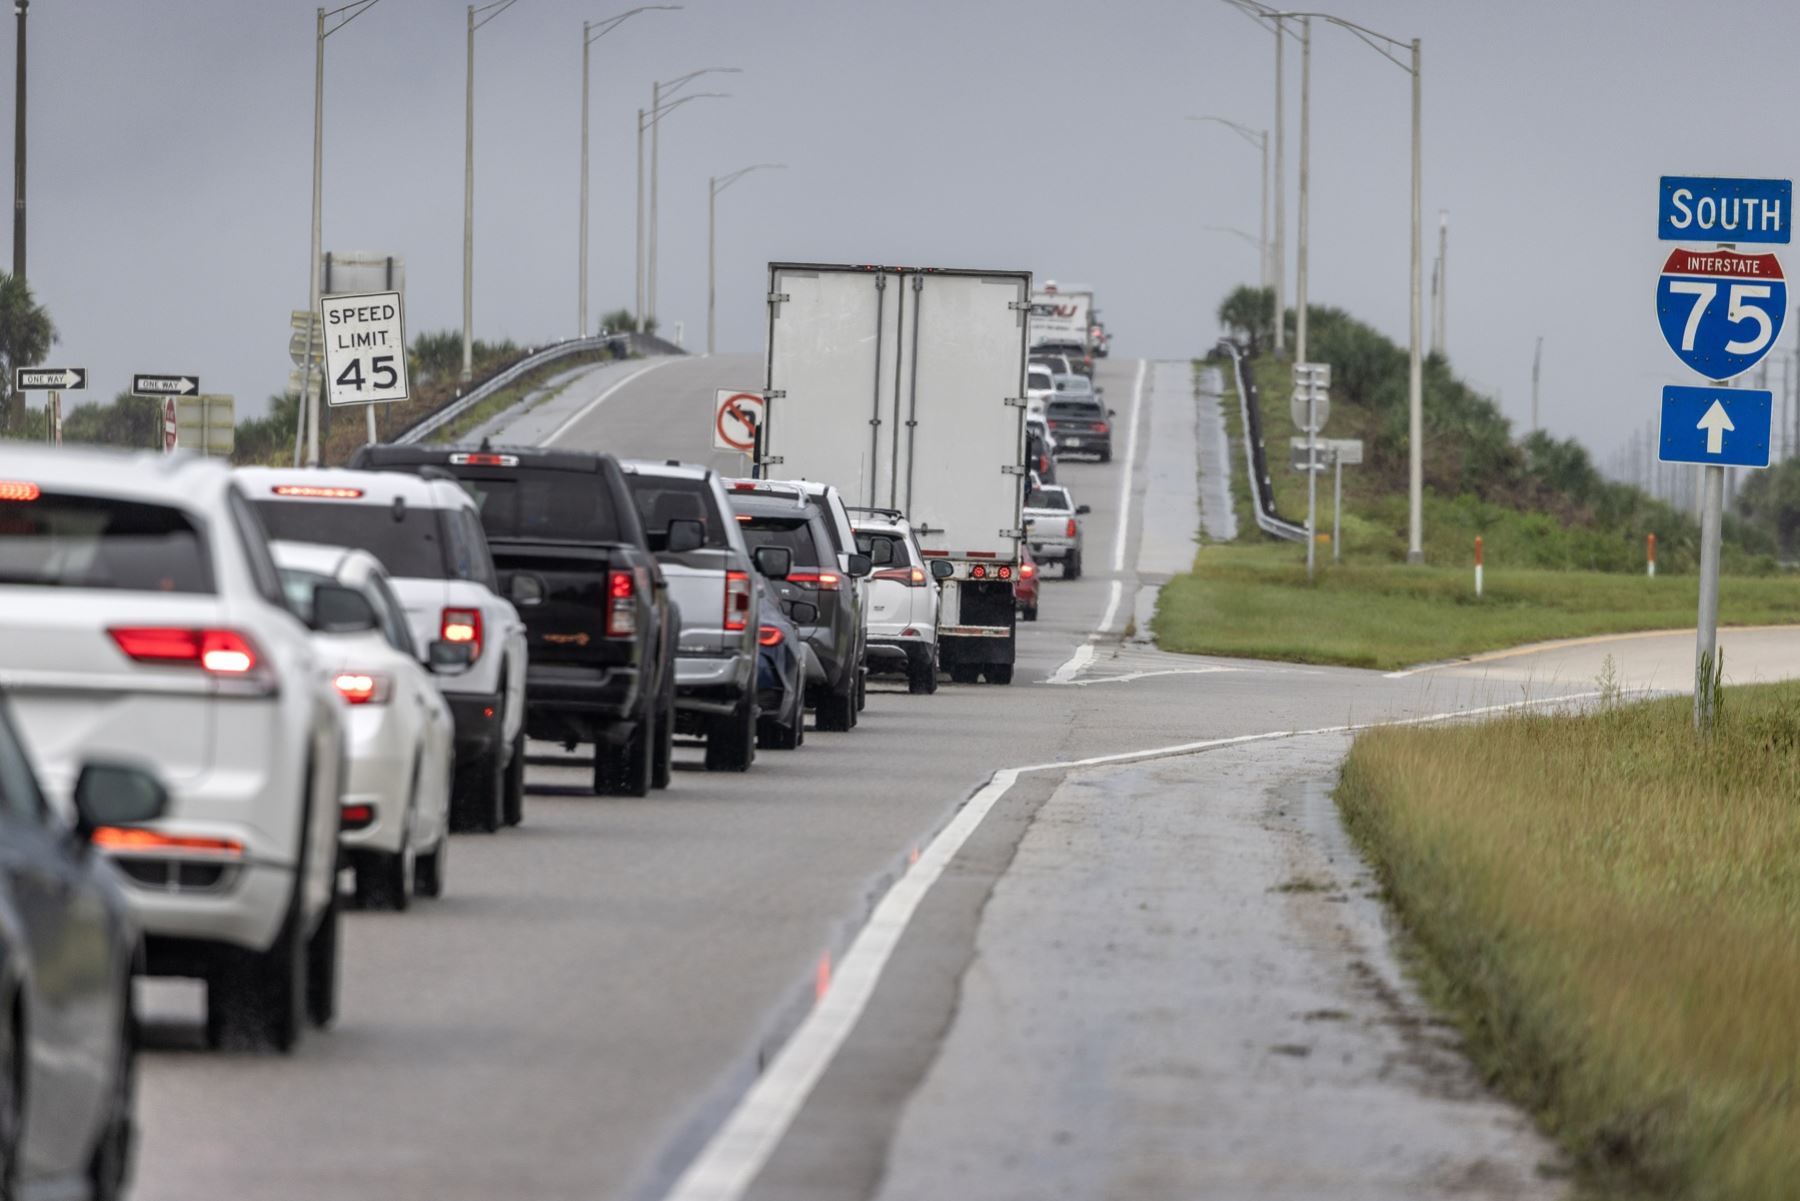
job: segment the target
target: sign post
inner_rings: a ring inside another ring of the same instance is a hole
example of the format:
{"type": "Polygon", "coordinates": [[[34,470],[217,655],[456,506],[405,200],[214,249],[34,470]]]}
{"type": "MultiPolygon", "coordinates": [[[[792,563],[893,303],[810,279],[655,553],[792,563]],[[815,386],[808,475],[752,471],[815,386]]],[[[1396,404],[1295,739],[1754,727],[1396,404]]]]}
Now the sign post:
{"type": "Polygon", "coordinates": [[[165,400],[162,411],[162,437],[164,453],[172,453],[178,447],[179,428],[175,397],[171,396],[165,400]]]}
{"type": "MultiPolygon", "coordinates": [[[[324,361],[329,405],[368,405],[407,400],[409,393],[401,293],[394,291],[322,296],[319,311],[325,334],[324,361]]],[[[368,411],[368,441],[376,440],[372,406],[368,411]]]]}
{"type": "Polygon", "coordinates": [[[1293,367],[1295,390],[1292,398],[1290,415],[1307,436],[1308,477],[1307,552],[1306,558],[1308,582],[1313,582],[1315,575],[1316,540],[1317,475],[1320,464],[1318,456],[1318,434],[1328,418],[1330,373],[1330,365],[1295,362],[1293,367]]]}
{"type": "Polygon", "coordinates": [[[759,391],[716,389],[712,436],[712,447],[717,450],[749,455],[753,473],[760,459],[760,437],[767,403],[759,391]]]}
{"type": "Polygon", "coordinates": [[[1725,466],[1767,467],[1773,396],[1767,391],[1729,389],[1726,382],[1752,369],[1769,353],[1781,331],[1786,311],[1786,284],[1779,260],[1772,252],[1745,255],[1736,252],[1737,244],[1788,244],[1792,236],[1792,180],[1663,176],[1658,192],[1658,236],[1660,240],[1713,242],[1714,250],[1677,247],[1666,258],[1656,291],[1659,325],[1672,351],[1686,365],[1715,383],[1714,387],[1664,387],[1658,449],[1660,461],[1696,463],[1702,467],[1701,546],[1693,723],[1704,731],[1713,725],[1722,670],[1717,647],[1719,568],[1725,466]]]}

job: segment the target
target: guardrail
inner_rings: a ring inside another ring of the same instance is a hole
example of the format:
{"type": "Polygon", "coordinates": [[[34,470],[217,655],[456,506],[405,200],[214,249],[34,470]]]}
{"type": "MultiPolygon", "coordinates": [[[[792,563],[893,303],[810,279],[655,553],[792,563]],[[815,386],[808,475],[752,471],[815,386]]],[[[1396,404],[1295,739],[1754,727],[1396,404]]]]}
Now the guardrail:
{"type": "Polygon", "coordinates": [[[569,356],[610,348],[630,348],[637,334],[621,333],[565,340],[527,356],[479,385],[448,405],[423,418],[392,440],[398,444],[415,444],[423,441],[467,411],[538,368],[569,356]]]}
{"type": "Polygon", "coordinates": [[[1306,526],[1283,520],[1275,511],[1272,483],[1268,470],[1266,447],[1263,433],[1260,408],[1253,390],[1254,384],[1245,376],[1241,349],[1230,339],[1220,339],[1219,344],[1231,356],[1245,435],[1244,442],[1247,472],[1252,486],[1255,515],[1259,528],[1274,537],[1304,543],[1307,538],[1306,526]]]}

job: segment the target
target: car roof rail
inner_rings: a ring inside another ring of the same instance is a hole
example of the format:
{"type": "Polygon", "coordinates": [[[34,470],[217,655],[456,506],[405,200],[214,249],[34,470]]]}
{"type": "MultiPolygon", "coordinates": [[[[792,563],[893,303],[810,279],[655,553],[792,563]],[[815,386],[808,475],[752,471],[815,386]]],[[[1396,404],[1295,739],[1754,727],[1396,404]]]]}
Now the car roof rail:
{"type": "Polygon", "coordinates": [[[851,513],[864,513],[887,518],[896,521],[905,519],[905,513],[897,508],[868,506],[847,506],[846,510],[851,513]]]}

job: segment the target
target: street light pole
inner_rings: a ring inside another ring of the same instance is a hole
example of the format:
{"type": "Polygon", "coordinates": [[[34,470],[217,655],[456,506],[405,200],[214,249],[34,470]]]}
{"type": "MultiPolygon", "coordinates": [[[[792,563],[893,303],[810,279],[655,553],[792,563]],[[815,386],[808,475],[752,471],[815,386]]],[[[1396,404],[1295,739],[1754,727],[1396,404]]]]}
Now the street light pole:
{"type": "MultiPolygon", "coordinates": [[[[648,111],[637,109],[637,184],[636,189],[638,213],[636,230],[637,252],[637,305],[635,320],[637,332],[645,332],[648,321],[654,321],[654,236],[648,240],[650,258],[647,272],[645,260],[646,243],[644,213],[644,184],[643,145],[645,132],[651,132],[654,146],[654,129],[663,117],[690,100],[706,98],[729,98],[728,93],[700,93],[668,100],[659,100],[658,107],[648,111]]],[[[696,72],[677,81],[677,85],[693,77],[706,72],[696,72]]],[[[652,203],[654,207],[654,179],[652,175],[652,203]]],[[[651,221],[655,222],[653,206],[651,221]]],[[[733,68],[708,70],[738,70],[733,68]]]]}
{"type": "MultiPolygon", "coordinates": [[[[655,10],[672,11],[682,9],[681,5],[659,5],[640,6],[600,21],[583,23],[581,142],[579,198],[578,309],[577,337],[584,337],[588,335],[589,193],[590,49],[593,43],[625,21],[642,12],[655,10]]],[[[641,312],[642,302],[640,294],[634,312],[641,312]]]]}
{"type": "Polygon", "coordinates": [[[15,207],[13,229],[12,274],[21,281],[26,280],[26,163],[27,129],[26,113],[27,99],[27,12],[29,0],[15,0],[16,26],[15,123],[15,207]]]}
{"type": "MultiPolygon", "coordinates": [[[[658,256],[659,236],[659,150],[660,140],[657,122],[653,118],[650,130],[651,152],[646,294],[648,316],[654,321],[657,309],[658,256]]],[[[654,82],[651,111],[653,116],[673,107],[672,103],[665,106],[665,101],[693,80],[707,74],[724,73],[741,73],[741,67],[710,67],[690,72],[673,80],[654,82]]]]}
{"type": "Polygon", "coordinates": [[[1421,336],[1421,126],[1422,92],[1420,39],[1411,39],[1412,125],[1411,140],[1411,309],[1408,388],[1409,392],[1409,563],[1421,565],[1424,561],[1422,542],[1422,460],[1423,444],[1421,336]]]}
{"type": "Polygon", "coordinates": [[[465,198],[463,262],[463,312],[461,380],[466,383],[472,378],[472,339],[473,181],[475,32],[518,0],[492,0],[480,8],[468,5],[467,26],[467,81],[465,103],[465,198]]]}
{"type": "Polygon", "coordinates": [[[745,175],[760,169],[786,169],[786,163],[763,163],[744,167],[722,178],[716,177],[709,178],[708,237],[707,331],[706,349],[709,356],[715,352],[715,292],[716,270],[715,252],[716,242],[716,199],[718,194],[745,175]]]}
{"type": "MultiPolygon", "coordinates": [[[[1267,130],[1255,130],[1231,120],[1211,115],[1188,116],[1189,121],[1218,124],[1230,129],[1259,150],[1261,161],[1261,190],[1259,212],[1259,237],[1256,244],[1259,250],[1259,284],[1266,289],[1270,287],[1273,274],[1269,238],[1269,150],[1267,130]]],[[[1216,230],[1221,227],[1208,226],[1216,230]]]]}
{"type": "Polygon", "coordinates": [[[1282,357],[1285,349],[1285,284],[1286,266],[1285,243],[1285,157],[1283,64],[1285,33],[1283,20],[1277,14],[1275,29],[1275,132],[1276,144],[1274,213],[1275,217],[1274,278],[1274,348],[1277,359],[1282,357]]]}
{"type": "Polygon", "coordinates": [[[1297,238],[1296,297],[1297,320],[1295,362],[1308,362],[1308,274],[1310,111],[1310,15],[1301,16],[1302,77],[1301,94],[1299,172],[1297,238]]]}

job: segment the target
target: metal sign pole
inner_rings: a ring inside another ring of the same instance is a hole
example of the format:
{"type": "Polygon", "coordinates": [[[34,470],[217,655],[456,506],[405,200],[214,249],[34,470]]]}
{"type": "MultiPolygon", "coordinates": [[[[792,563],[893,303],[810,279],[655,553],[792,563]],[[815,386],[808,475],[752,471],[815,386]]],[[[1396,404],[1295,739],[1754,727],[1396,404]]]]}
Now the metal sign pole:
{"type": "Polygon", "coordinates": [[[1341,521],[1342,475],[1343,464],[1341,453],[1334,456],[1335,468],[1334,493],[1334,521],[1332,538],[1333,548],[1333,563],[1341,561],[1341,521]]]}
{"type": "Polygon", "coordinates": [[[1317,417],[1317,391],[1310,373],[1306,378],[1308,423],[1308,505],[1307,528],[1307,575],[1309,583],[1313,582],[1315,574],[1317,479],[1317,432],[1319,423],[1317,417]]]}
{"type": "Polygon", "coordinates": [[[1701,549],[1694,715],[1695,729],[1709,730],[1716,718],[1712,681],[1719,673],[1717,637],[1721,527],[1724,481],[1724,466],[1709,464],[1703,466],[1703,491],[1701,521],[1701,549]]]}

